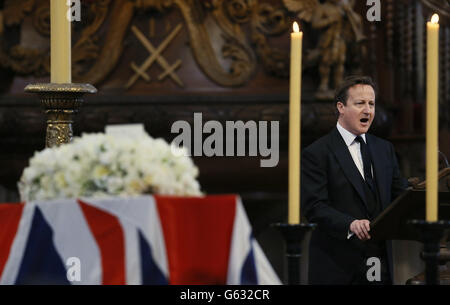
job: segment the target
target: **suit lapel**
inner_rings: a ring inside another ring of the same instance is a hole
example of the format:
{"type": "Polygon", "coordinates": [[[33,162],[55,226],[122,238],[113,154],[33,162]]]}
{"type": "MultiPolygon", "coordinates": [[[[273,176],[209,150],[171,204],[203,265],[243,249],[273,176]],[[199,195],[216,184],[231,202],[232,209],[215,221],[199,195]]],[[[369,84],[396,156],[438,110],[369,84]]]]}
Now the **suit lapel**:
{"type": "Polygon", "coordinates": [[[336,128],[335,127],[331,134],[331,139],[330,143],[331,147],[331,150],[335,155],[345,175],[354,187],[364,203],[367,209],[367,204],[364,191],[363,184],[363,180],[358,169],[355,164],[347,146],[336,128]]]}
{"type": "Polygon", "coordinates": [[[383,155],[380,150],[380,146],[375,139],[370,135],[366,134],[366,137],[370,153],[371,153],[374,170],[377,185],[381,204],[384,206],[386,191],[386,186],[385,179],[383,179],[384,171],[386,162],[382,158],[383,155]]]}

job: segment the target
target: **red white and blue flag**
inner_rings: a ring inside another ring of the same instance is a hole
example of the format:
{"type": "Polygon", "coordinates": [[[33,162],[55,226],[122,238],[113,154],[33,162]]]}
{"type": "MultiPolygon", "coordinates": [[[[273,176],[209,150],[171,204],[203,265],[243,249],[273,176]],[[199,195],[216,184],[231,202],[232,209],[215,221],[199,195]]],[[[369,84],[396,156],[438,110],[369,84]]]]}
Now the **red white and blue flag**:
{"type": "Polygon", "coordinates": [[[176,284],[282,284],[254,237],[239,196],[231,195],[220,196],[191,197],[144,196],[135,198],[82,199],[67,199],[21,204],[0,204],[0,284],[142,284],[153,285],[176,284]],[[73,274],[76,262],[79,268],[77,276],[73,274]]]}

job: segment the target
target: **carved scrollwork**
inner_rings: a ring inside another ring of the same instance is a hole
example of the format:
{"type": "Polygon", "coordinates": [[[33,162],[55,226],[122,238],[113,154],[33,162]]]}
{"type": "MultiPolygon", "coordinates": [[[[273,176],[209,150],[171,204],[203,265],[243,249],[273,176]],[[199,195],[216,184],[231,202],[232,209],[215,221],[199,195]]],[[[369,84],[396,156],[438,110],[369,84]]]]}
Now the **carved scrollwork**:
{"type": "Polygon", "coordinates": [[[249,72],[248,53],[234,40],[230,40],[223,46],[222,51],[222,55],[226,58],[232,59],[232,64],[230,70],[230,74],[233,75],[240,76],[238,75],[248,74],[249,72]]]}
{"type": "Polygon", "coordinates": [[[160,11],[158,12],[163,12],[170,8],[173,4],[173,0],[134,0],[135,4],[134,4],[137,9],[140,10],[149,10],[147,9],[153,10],[160,11]]]}
{"type": "MultiPolygon", "coordinates": [[[[109,0],[89,1],[82,1],[83,9],[82,21],[74,24],[75,41],[72,51],[73,78],[75,82],[100,83],[115,68],[123,51],[123,42],[129,31],[129,26],[135,13],[140,11],[155,10],[162,13],[173,7],[178,8],[185,22],[189,37],[189,44],[199,66],[210,79],[223,86],[240,86],[247,82],[254,73],[258,57],[269,74],[285,78],[288,69],[286,52],[271,47],[266,36],[282,34],[287,28],[285,11],[266,3],[261,3],[256,0],[210,0],[206,1],[194,0],[109,0]],[[208,27],[212,24],[217,27],[221,33],[222,40],[210,36],[208,27]],[[108,17],[110,21],[106,35],[100,39],[97,33],[108,17]],[[229,59],[229,66],[223,67],[218,57],[229,59]],[[250,25],[250,36],[242,29],[246,24],[250,25]],[[220,43],[221,54],[217,54],[217,47],[212,43],[220,43]]],[[[49,75],[49,53],[27,48],[18,45],[0,51],[0,64],[20,74],[49,75]]],[[[36,0],[10,0],[5,2],[5,25],[10,26],[20,24],[27,13],[32,12],[33,27],[42,35],[48,37],[50,32],[49,9],[48,3],[40,2],[38,7],[36,0]]]]}
{"type": "Polygon", "coordinates": [[[289,58],[286,53],[278,49],[273,48],[269,45],[265,36],[260,33],[256,32],[252,34],[252,40],[256,47],[257,53],[261,60],[264,68],[266,72],[274,76],[282,78],[287,78],[289,74],[289,58]]]}
{"type": "MultiPolygon", "coordinates": [[[[87,79],[93,80],[92,83],[96,83],[102,80],[106,74],[110,72],[115,65],[120,54],[114,58],[115,53],[109,50],[118,48],[110,44],[105,43],[109,56],[105,55],[105,61],[92,65],[92,60],[98,59],[100,48],[97,43],[98,39],[96,35],[97,31],[104,22],[108,14],[109,6],[112,0],[99,0],[95,1],[83,2],[86,12],[86,18],[83,18],[83,29],[79,38],[75,43],[72,52],[73,74],[74,80],[87,79]],[[101,70],[97,65],[103,64],[101,70]],[[86,71],[83,66],[89,66],[86,71]]],[[[50,62],[48,52],[24,47],[20,45],[16,45],[6,49],[0,50],[0,63],[3,67],[8,68],[19,74],[41,76],[48,75],[50,70],[50,62]]],[[[50,15],[48,3],[44,3],[39,6],[35,7],[35,0],[11,0],[5,2],[4,11],[5,21],[5,25],[10,26],[17,25],[21,23],[26,14],[30,13],[34,9],[32,16],[32,22],[33,26],[37,32],[44,36],[50,36],[50,15]]],[[[116,40],[112,39],[109,41],[120,46],[123,36],[116,40]]],[[[129,0],[116,1],[119,2],[125,2],[129,3],[129,0]]],[[[122,8],[116,5],[115,8],[122,8]]],[[[115,35],[108,35],[107,40],[109,37],[115,35]]]]}
{"type": "Polygon", "coordinates": [[[249,80],[256,66],[255,57],[251,48],[247,41],[243,32],[239,27],[234,26],[223,10],[217,9],[223,6],[223,1],[217,1],[212,3],[213,5],[211,14],[214,19],[223,32],[223,36],[225,40],[225,44],[222,49],[223,56],[232,59],[230,72],[225,70],[219,63],[211,42],[204,19],[205,13],[205,7],[198,1],[192,0],[188,1],[176,0],[174,2],[180,10],[184,18],[189,31],[190,43],[194,56],[197,62],[206,75],[215,82],[223,86],[238,86],[243,84],[249,80]]]}
{"type": "Polygon", "coordinates": [[[80,37],[73,47],[72,55],[73,71],[73,75],[75,79],[83,79],[83,70],[83,62],[88,64],[99,57],[100,48],[97,43],[98,39],[96,35],[97,31],[104,22],[108,14],[108,10],[111,0],[102,0],[92,3],[89,7],[89,11],[88,16],[93,16],[88,19],[88,25],[84,28],[80,37]]]}
{"type": "MultiPolygon", "coordinates": [[[[96,18],[81,36],[85,38],[76,43],[74,50],[80,50],[80,54],[84,53],[84,56],[92,56],[89,59],[96,59],[88,68],[87,72],[83,73],[81,68],[74,68],[74,80],[87,83],[96,84],[102,81],[115,67],[123,51],[123,41],[134,12],[135,2],[128,0],[115,0],[111,6],[109,17],[112,21],[101,48],[97,47],[95,34],[104,21],[109,9],[109,4],[112,0],[102,0],[97,3],[93,3],[90,8],[96,18]],[[96,12],[101,12],[98,17],[96,12]]],[[[72,59],[79,63],[86,61],[86,57],[84,59],[81,55],[72,59]]]]}
{"type": "Polygon", "coordinates": [[[253,6],[255,1],[247,0],[232,0],[228,1],[222,2],[223,8],[228,17],[235,23],[245,23],[249,21],[251,17],[252,11],[253,6]]]}
{"type": "Polygon", "coordinates": [[[36,9],[33,15],[33,25],[34,27],[41,35],[46,36],[50,36],[50,11],[49,6],[41,6],[36,9]]]}
{"type": "Polygon", "coordinates": [[[50,70],[49,63],[49,56],[43,52],[35,49],[26,48],[19,45],[15,45],[6,52],[0,49],[0,65],[4,67],[12,70],[19,74],[24,75],[30,75],[43,76],[48,74],[50,70]]]}
{"type": "Polygon", "coordinates": [[[252,23],[252,42],[256,47],[256,51],[265,69],[270,74],[279,77],[284,78],[288,77],[289,65],[289,59],[286,52],[270,46],[265,35],[276,35],[281,34],[287,30],[289,26],[287,22],[287,19],[283,10],[279,8],[275,8],[267,3],[265,3],[255,8],[257,14],[253,14],[252,23]]]}
{"type": "MultiPolygon", "coordinates": [[[[288,27],[286,19],[285,11],[278,7],[276,8],[268,3],[260,3],[255,0],[241,0],[225,1],[215,0],[212,7],[215,19],[224,32],[229,34],[230,36],[237,37],[242,45],[250,49],[253,54],[253,49],[260,60],[266,72],[277,77],[287,77],[288,65],[288,57],[287,52],[271,47],[266,36],[273,35],[279,35],[286,31],[288,27]],[[251,32],[250,35],[250,42],[253,48],[248,44],[248,40],[240,29],[240,25],[244,25],[244,23],[250,23],[251,32]]],[[[256,65],[256,57],[252,58],[250,64],[256,65]]]]}
{"type": "Polygon", "coordinates": [[[27,13],[31,12],[35,4],[35,0],[6,0],[4,4],[4,21],[7,26],[11,26],[20,24],[27,13]]]}
{"type": "Polygon", "coordinates": [[[281,34],[286,31],[289,27],[286,16],[285,11],[280,8],[275,8],[267,3],[263,3],[256,8],[257,12],[252,20],[252,26],[256,29],[267,35],[276,35],[281,34]]]}
{"type": "MultiPolygon", "coordinates": [[[[24,75],[33,74],[31,75],[41,76],[47,74],[49,70],[49,65],[45,61],[50,59],[44,52],[19,45],[9,45],[5,43],[3,48],[0,49],[0,65],[5,68],[10,69],[19,74],[24,75]]],[[[7,27],[20,25],[26,15],[32,11],[35,5],[35,0],[5,0],[3,9],[4,23],[7,27]]],[[[1,36],[6,34],[2,31],[1,36]]]]}

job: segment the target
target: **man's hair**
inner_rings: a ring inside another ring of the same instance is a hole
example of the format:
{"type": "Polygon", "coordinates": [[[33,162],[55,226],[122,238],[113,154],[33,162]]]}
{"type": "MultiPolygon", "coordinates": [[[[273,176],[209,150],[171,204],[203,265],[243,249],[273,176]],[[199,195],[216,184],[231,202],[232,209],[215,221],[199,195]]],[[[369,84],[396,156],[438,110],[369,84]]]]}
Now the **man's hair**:
{"type": "Polygon", "coordinates": [[[335,104],[339,103],[337,102],[342,102],[345,106],[348,98],[348,89],[354,86],[359,84],[366,85],[370,85],[373,89],[375,93],[376,96],[377,92],[377,89],[375,84],[371,78],[367,76],[350,76],[345,78],[338,88],[336,89],[335,94],[335,104]]]}

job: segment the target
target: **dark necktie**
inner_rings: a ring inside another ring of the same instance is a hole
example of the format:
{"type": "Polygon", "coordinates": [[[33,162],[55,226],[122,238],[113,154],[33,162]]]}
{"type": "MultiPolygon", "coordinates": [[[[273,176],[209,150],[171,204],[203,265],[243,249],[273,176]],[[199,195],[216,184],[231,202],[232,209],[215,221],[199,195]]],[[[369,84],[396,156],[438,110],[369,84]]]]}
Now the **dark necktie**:
{"type": "MultiPolygon", "coordinates": [[[[380,205],[378,199],[375,182],[372,175],[372,167],[373,163],[371,157],[368,147],[361,136],[357,136],[355,140],[360,143],[361,156],[363,160],[364,174],[365,181],[368,188],[366,188],[366,198],[368,205],[369,219],[372,220],[378,216],[381,211],[380,205]]],[[[378,257],[384,260],[383,265],[384,267],[386,263],[385,256],[386,251],[382,242],[378,243],[369,241],[366,245],[365,253],[366,257],[378,257]]],[[[385,273],[388,271],[386,269],[381,273],[385,273]]]]}
{"type": "Polygon", "coordinates": [[[363,161],[363,168],[365,181],[368,185],[373,193],[375,194],[376,192],[375,184],[373,178],[371,169],[372,167],[372,162],[368,147],[361,136],[357,136],[354,140],[360,143],[360,148],[363,161]]]}

